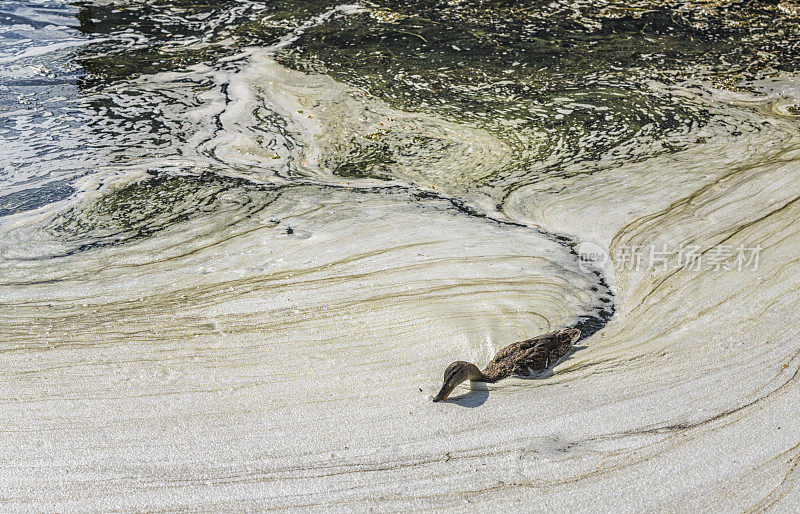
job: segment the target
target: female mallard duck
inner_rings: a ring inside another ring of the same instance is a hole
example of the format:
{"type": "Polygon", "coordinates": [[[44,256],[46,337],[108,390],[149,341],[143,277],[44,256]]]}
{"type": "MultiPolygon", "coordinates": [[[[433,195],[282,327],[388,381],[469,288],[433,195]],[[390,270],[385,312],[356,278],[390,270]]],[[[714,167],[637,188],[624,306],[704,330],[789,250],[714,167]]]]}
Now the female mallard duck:
{"type": "Polygon", "coordinates": [[[467,380],[492,383],[512,375],[528,376],[531,370],[541,370],[549,367],[551,363],[564,356],[580,338],[582,332],[576,328],[572,328],[550,333],[509,345],[499,351],[488,365],[482,371],[475,365],[469,362],[457,361],[448,366],[444,374],[444,382],[440,391],[432,401],[436,402],[446,399],[456,386],[467,380]]]}

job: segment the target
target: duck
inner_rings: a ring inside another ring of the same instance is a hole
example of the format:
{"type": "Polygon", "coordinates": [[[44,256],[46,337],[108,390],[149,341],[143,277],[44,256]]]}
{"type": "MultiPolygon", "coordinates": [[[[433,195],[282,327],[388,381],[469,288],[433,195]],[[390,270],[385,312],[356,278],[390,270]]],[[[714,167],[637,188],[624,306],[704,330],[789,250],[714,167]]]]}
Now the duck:
{"type": "Polygon", "coordinates": [[[443,384],[438,394],[433,398],[433,402],[439,402],[446,399],[456,386],[467,380],[475,382],[482,382],[493,383],[513,375],[522,376],[529,376],[532,370],[543,370],[568,353],[573,346],[581,337],[581,330],[576,328],[569,328],[563,330],[552,332],[511,344],[501,349],[482,371],[475,364],[465,361],[456,361],[449,365],[444,372],[443,384]]]}

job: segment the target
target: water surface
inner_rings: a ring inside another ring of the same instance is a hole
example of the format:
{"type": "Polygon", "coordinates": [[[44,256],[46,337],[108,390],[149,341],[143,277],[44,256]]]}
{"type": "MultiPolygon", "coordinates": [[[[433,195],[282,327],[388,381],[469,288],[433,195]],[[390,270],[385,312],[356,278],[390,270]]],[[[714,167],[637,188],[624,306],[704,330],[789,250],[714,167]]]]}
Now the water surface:
{"type": "Polygon", "coordinates": [[[4,370],[2,460],[4,501],[14,509],[100,510],[322,508],[454,508],[518,501],[531,508],[734,509],[787,508],[799,501],[792,471],[799,455],[791,413],[798,406],[796,316],[800,275],[796,271],[800,90],[797,83],[798,7],[792,3],[394,2],[41,2],[0,2],[0,357],[4,370]],[[577,351],[545,376],[507,379],[482,392],[461,389],[452,403],[430,403],[446,364],[464,359],[483,364],[505,344],[567,326],[580,326],[588,336],[577,351]],[[709,259],[723,248],[759,249],[758,267],[682,266],[676,250],[659,266],[626,266],[631,249],[689,248],[709,259]],[[606,264],[586,264],[575,249],[588,242],[610,255],[606,264]]]}

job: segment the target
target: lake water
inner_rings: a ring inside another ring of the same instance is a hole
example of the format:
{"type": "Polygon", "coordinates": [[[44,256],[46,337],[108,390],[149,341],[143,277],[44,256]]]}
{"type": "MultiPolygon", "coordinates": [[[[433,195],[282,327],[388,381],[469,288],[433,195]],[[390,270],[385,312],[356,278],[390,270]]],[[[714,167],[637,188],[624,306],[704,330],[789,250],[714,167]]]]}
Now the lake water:
{"type": "Polygon", "coordinates": [[[7,510],[380,510],[488,508],[501,504],[531,510],[792,510],[800,501],[797,485],[800,348],[798,336],[800,213],[800,8],[797,3],[521,2],[183,2],[0,1],[0,415],[0,501],[7,510]],[[586,336],[568,357],[546,373],[453,392],[453,401],[433,404],[445,367],[455,359],[484,364],[504,345],[563,327],[580,327],[586,336]]]}

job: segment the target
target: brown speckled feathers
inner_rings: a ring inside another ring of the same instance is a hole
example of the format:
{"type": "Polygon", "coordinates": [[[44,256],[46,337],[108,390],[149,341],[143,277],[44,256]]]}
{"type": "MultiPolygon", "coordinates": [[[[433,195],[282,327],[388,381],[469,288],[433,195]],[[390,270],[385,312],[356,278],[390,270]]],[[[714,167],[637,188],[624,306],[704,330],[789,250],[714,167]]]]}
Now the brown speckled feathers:
{"type": "Polygon", "coordinates": [[[511,344],[500,350],[482,371],[491,382],[513,375],[529,376],[529,369],[536,370],[544,369],[567,353],[580,336],[580,329],[568,329],[543,335],[511,344]]]}

